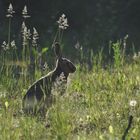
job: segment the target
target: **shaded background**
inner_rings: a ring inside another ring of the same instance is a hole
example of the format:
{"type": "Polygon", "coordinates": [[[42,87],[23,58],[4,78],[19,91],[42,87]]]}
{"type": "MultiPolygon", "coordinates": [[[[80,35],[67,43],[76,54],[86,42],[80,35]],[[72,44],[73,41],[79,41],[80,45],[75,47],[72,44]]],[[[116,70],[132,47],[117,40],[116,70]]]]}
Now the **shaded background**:
{"type": "Polygon", "coordinates": [[[53,40],[57,25],[56,26],[56,22],[61,14],[65,13],[68,19],[69,27],[65,32],[63,42],[66,46],[65,49],[66,53],[70,51],[73,46],[79,41],[81,45],[85,48],[91,48],[95,51],[102,47],[106,50],[108,49],[108,44],[110,40],[115,41],[123,37],[127,34],[129,35],[128,52],[130,52],[132,44],[135,46],[136,50],[139,50],[140,40],[140,0],[70,0],[12,0],[0,0],[0,44],[7,38],[7,34],[8,22],[5,16],[6,14],[6,10],[11,2],[15,11],[14,17],[12,23],[12,39],[18,40],[18,37],[20,33],[21,25],[22,21],[21,12],[25,4],[28,8],[28,12],[31,16],[27,23],[30,28],[34,27],[38,30],[40,37],[40,46],[43,47],[47,46],[47,44],[51,44],[53,40]]]}

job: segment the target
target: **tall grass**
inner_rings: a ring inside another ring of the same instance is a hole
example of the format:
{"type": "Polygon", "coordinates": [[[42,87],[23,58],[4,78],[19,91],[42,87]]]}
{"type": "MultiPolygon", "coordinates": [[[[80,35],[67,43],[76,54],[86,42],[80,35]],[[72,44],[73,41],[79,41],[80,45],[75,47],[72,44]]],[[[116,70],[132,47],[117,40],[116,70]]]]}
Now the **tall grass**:
{"type": "MultiPolygon", "coordinates": [[[[69,139],[80,140],[78,139],[104,140],[121,139],[128,125],[129,117],[133,115],[133,120],[130,128],[126,135],[126,139],[140,139],[140,64],[140,53],[135,53],[132,59],[130,58],[131,62],[127,63],[125,61],[125,51],[122,51],[121,44],[120,42],[112,43],[111,46],[114,52],[113,63],[108,64],[107,68],[103,68],[104,58],[103,52],[102,50],[96,55],[91,52],[90,59],[93,66],[88,72],[86,63],[79,65],[77,63],[77,72],[69,78],[65,95],[60,95],[58,90],[55,91],[55,101],[50,108],[46,111],[45,119],[38,115],[36,116],[28,116],[22,112],[22,99],[25,94],[28,87],[34,80],[32,78],[32,72],[29,73],[29,70],[31,62],[35,65],[35,72],[34,79],[39,78],[42,74],[39,64],[40,55],[42,55],[48,51],[48,47],[38,50],[37,42],[38,36],[35,27],[32,34],[32,38],[26,38],[28,40],[24,40],[28,35],[29,34],[21,34],[25,43],[21,42],[23,45],[21,52],[18,52],[18,45],[14,48],[3,43],[3,49],[0,53],[0,139],[9,140],[17,140],[22,139],[28,140],[32,139],[36,140],[55,139],[61,140],[69,139]],[[35,33],[37,38],[35,41],[35,33]],[[5,47],[10,47],[9,50],[5,47]],[[14,57],[10,57],[14,55],[14,57]]],[[[62,41],[63,34],[59,32],[59,33],[54,40],[62,41]]],[[[85,58],[84,54],[81,48],[80,51],[80,62],[85,58]]],[[[27,7],[24,7],[24,13],[23,15],[28,17],[27,11],[27,7]]],[[[29,33],[29,29],[24,25],[25,31],[29,33]]],[[[61,18],[67,19],[64,15],[61,18]]]]}

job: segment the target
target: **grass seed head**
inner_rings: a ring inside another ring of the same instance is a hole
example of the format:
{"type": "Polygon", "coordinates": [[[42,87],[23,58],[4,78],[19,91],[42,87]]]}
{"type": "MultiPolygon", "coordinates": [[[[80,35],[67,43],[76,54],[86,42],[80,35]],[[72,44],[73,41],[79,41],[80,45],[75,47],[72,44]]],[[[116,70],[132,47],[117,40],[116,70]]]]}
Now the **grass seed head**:
{"type": "Polygon", "coordinates": [[[27,6],[25,5],[22,11],[22,15],[24,19],[29,18],[31,17],[28,15],[27,6]]]}
{"type": "Polygon", "coordinates": [[[12,42],[11,40],[11,48],[16,49],[16,44],[14,39],[12,42]]]}
{"type": "Polygon", "coordinates": [[[15,10],[14,12],[13,7],[11,3],[10,2],[9,7],[7,10],[7,14],[6,17],[9,18],[13,17],[13,13],[15,13],[15,10]]]}
{"type": "Polygon", "coordinates": [[[135,107],[137,103],[137,101],[135,100],[131,100],[129,104],[130,104],[131,107],[135,107]]]}
{"type": "Polygon", "coordinates": [[[59,24],[59,28],[63,30],[68,29],[66,28],[70,25],[68,25],[68,21],[65,15],[66,14],[62,14],[62,15],[57,22],[59,24]]]}

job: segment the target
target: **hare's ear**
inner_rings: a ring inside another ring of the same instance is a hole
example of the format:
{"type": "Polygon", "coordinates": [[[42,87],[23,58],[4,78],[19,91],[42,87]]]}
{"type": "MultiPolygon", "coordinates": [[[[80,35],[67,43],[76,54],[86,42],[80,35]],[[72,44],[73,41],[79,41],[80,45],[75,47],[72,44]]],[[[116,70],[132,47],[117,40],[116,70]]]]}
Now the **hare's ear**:
{"type": "Polygon", "coordinates": [[[54,51],[57,58],[61,58],[62,56],[60,45],[58,42],[55,42],[54,47],[54,51]]]}

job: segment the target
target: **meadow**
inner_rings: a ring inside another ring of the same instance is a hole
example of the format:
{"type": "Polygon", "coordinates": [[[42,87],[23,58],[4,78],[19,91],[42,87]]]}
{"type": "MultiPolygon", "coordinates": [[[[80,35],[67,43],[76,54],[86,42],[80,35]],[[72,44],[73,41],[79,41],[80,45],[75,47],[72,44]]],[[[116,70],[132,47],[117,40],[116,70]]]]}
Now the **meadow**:
{"type": "MultiPolygon", "coordinates": [[[[84,58],[81,47],[79,52],[80,60],[75,62],[77,69],[75,73],[70,75],[68,80],[66,92],[62,95],[58,94],[63,87],[60,86],[60,90],[56,90],[54,95],[56,100],[46,111],[46,115],[42,117],[41,115],[29,115],[24,113],[22,109],[22,100],[29,86],[37,79],[51,71],[48,65],[43,65],[43,69],[40,65],[40,60],[45,53],[49,53],[47,47],[40,50],[38,48],[38,34],[35,28],[30,32],[26,25],[26,19],[30,17],[27,12],[27,7],[24,7],[23,11],[24,21],[22,25],[23,29],[21,37],[22,39],[22,49],[19,53],[18,47],[14,41],[11,41],[10,26],[14,11],[10,5],[7,17],[9,20],[9,29],[7,43],[3,42],[0,52],[0,140],[50,140],[54,139],[59,140],[118,140],[140,140],[140,63],[140,53],[133,52],[133,55],[127,56],[125,50],[127,45],[126,42],[127,37],[122,40],[124,41],[118,41],[114,43],[110,43],[110,48],[114,51],[112,60],[107,63],[104,60],[104,56],[102,51],[94,55],[91,53],[90,57],[92,64],[92,68],[88,69],[88,63],[80,63],[84,58]]],[[[58,38],[59,42],[63,42],[63,31],[68,25],[63,23],[61,27],[58,21],[59,27],[54,38],[54,42],[58,38]]],[[[61,18],[66,21],[66,17],[63,14],[61,18]]]]}

